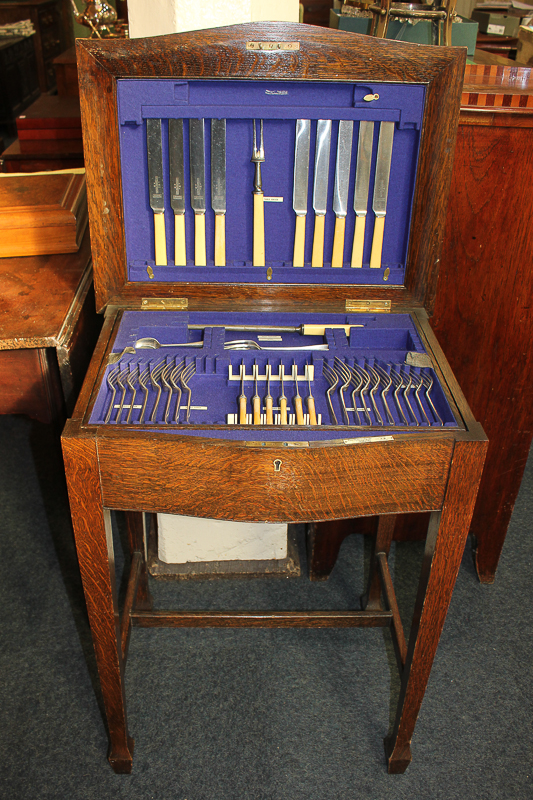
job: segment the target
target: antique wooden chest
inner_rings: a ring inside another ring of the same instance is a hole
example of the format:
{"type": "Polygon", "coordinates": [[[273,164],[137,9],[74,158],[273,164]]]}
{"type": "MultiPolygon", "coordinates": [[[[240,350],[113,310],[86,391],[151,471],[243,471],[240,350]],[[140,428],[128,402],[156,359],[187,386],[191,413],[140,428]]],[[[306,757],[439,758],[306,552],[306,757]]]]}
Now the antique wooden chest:
{"type": "Polygon", "coordinates": [[[463,50],[402,44],[298,25],[263,23],[132,41],[79,41],[77,46],[89,210],[97,301],[107,318],[73,418],[66,424],[63,443],[74,527],[110,733],[110,762],[117,773],[131,770],[133,745],[127,731],[123,671],[131,626],[390,626],[403,683],[395,725],[385,743],[389,772],[403,772],[410,761],[410,741],[460,563],[486,449],[485,435],[473,418],[427,321],[433,305],[465,61],[463,50]],[[153,610],[146,573],[143,512],[163,512],[239,521],[305,522],[326,533],[335,520],[379,516],[366,594],[361,607],[352,611],[189,612],[153,610]],[[409,645],[405,641],[387,562],[395,514],[416,511],[433,512],[409,645]],[[109,517],[111,508],[127,511],[132,557],[131,577],[121,623],[117,606],[109,517]]]}

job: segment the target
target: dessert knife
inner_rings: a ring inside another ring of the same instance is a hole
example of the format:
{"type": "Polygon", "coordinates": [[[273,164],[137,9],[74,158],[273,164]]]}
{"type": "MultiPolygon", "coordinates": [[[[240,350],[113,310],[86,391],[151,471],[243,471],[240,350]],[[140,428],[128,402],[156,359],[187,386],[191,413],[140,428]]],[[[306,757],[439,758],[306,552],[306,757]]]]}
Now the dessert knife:
{"type": "Polygon", "coordinates": [[[169,119],[169,160],[171,205],[174,212],[175,228],[175,265],[186,266],[185,208],[185,185],[184,162],[183,119],[169,119]]]}
{"type": "Polygon", "coordinates": [[[151,208],[154,214],[154,228],[155,264],[166,266],[167,264],[165,222],[164,213],[165,209],[164,204],[162,140],[161,119],[147,119],[147,152],[149,187],[149,199],[151,208]]]}
{"type": "Polygon", "coordinates": [[[354,210],[356,215],[351,267],[362,268],[363,264],[363,257],[365,228],[368,200],[370,173],[372,153],[374,122],[361,121],[359,129],[357,161],[354,197],[354,210]]]}
{"type": "Polygon", "coordinates": [[[313,200],[313,207],[315,214],[315,221],[312,256],[312,267],[323,267],[323,261],[325,220],[327,208],[331,132],[332,124],[331,120],[318,120],[317,126],[314,177],[313,200]]]}
{"type": "Polygon", "coordinates": [[[191,119],[189,121],[190,178],[191,190],[191,203],[195,216],[195,266],[206,266],[205,214],[206,210],[205,175],[204,119],[191,119]]]}
{"type": "Polygon", "coordinates": [[[389,182],[395,122],[381,122],[378,146],[373,201],[373,208],[375,219],[370,264],[370,268],[380,268],[381,264],[384,230],[389,182]]]}
{"type": "Polygon", "coordinates": [[[353,130],[353,120],[340,120],[339,124],[336,165],[334,190],[333,209],[336,217],[331,267],[343,267],[345,225],[347,209],[353,130]]]}
{"type": "Polygon", "coordinates": [[[307,210],[309,165],[311,120],[298,119],[296,123],[296,133],[294,167],[293,202],[293,207],[296,217],[294,244],[293,267],[304,267],[305,239],[305,229],[307,210]]]}
{"type": "Polygon", "coordinates": [[[215,266],[226,266],[225,237],[226,191],[226,119],[211,119],[211,203],[215,216],[215,239],[214,256],[215,266]]]}

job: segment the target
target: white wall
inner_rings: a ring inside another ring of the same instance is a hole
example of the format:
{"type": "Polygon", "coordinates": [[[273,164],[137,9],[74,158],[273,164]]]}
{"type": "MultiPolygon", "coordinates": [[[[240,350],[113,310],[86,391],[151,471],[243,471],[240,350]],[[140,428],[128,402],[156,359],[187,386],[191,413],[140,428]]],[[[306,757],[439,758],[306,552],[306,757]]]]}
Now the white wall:
{"type": "Polygon", "coordinates": [[[128,0],[128,13],[130,38],[136,38],[215,27],[254,21],[288,21],[299,22],[299,0],[215,0],[141,0],[128,0]]]}

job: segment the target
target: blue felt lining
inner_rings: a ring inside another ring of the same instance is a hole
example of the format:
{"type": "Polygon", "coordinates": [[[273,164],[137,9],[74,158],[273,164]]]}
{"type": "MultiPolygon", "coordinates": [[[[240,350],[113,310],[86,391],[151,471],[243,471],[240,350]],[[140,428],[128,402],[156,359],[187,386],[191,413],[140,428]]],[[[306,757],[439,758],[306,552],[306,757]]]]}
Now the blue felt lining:
{"type": "Polygon", "coordinates": [[[121,155],[128,275],[130,281],[146,281],[149,274],[157,282],[226,282],[251,283],[342,284],[403,285],[425,91],[424,86],[385,84],[360,85],[354,84],[279,82],[142,80],[118,80],[119,117],[121,128],[121,155]],[[146,117],[162,118],[164,165],[168,164],[168,118],[184,118],[187,265],[174,266],[174,223],[167,180],[165,188],[165,214],[168,267],[155,265],[153,219],[147,191],[146,117]],[[194,267],[194,215],[189,203],[188,117],[205,118],[206,218],[207,267],[194,267]],[[214,214],[210,205],[210,118],[227,118],[227,172],[226,267],[214,267],[214,214]],[[343,269],[330,269],[335,217],[332,210],[338,119],[355,119],[343,269]],[[329,195],[325,229],[324,269],[311,269],[311,257],[314,223],[312,201],[316,119],[333,119],[330,159],[329,195]],[[381,269],[368,269],[373,231],[372,193],[380,121],[396,121],[381,269]],[[312,119],[305,257],[305,268],[292,267],[295,219],[292,203],[295,130],[296,118],[312,119]],[[355,220],[353,204],[359,120],[374,120],[374,142],[363,263],[363,269],[351,269],[350,260],[355,220]],[[253,214],[252,194],[254,166],[251,162],[253,117],[264,119],[265,162],[262,167],[264,195],[282,199],[282,202],[265,202],[266,267],[274,270],[269,279],[265,268],[252,268],[253,214]],[[363,96],[379,94],[379,100],[365,103],[363,96]]]}

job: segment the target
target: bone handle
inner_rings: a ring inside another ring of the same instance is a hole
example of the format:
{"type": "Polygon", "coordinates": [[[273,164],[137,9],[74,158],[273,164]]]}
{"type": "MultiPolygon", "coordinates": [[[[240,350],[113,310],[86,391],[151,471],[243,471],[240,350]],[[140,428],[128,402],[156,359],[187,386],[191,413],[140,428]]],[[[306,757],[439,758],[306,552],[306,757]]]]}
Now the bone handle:
{"type": "Polygon", "coordinates": [[[354,236],[353,243],[351,267],[354,268],[362,268],[363,264],[363,255],[365,228],[366,216],[362,215],[360,216],[356,216],[354,236]]]}
{"type": "Polygon", "coordinates": [[[273,400],[272,396],[268,395],[265,399],[266,413],[266,425],[273,425],[273,400]]]}
{"type": "Polygon", "coordinates": [[[305,238],[305,233],[306,215],[297,215],[296,218],[294,245],[293,266],[298,267],[304,267],[305,238]]]}
{"type": "Polygon", "coordinates": [[[165,220],[164,213],[154,213],[154,229],[155,251],[155,265],[166,266],[167,264],[166,242],[165,225],[165,220]]]}
{"type": "Polygon", "coordinates": [[[312,267],[322,267],[323,265],[324,242],[325,222],[325,215],[315,215],[315,223],[312,254],[312,267]]]}
{"type": "Polygon", "coordinates": [[[288,425],[287,406],[287,398],[280,398],[280,424],[284,425],[288,425]]]}
{"type": "Polygon", "coordinates": [[[332,267],[339,268],[343,266],[344,244],[345,228],[345,217],[336,217],[334,237],[332,257],[332,267]]]}
{"type": "Polygon", "coordinates": [[[314,398],[310,396],[307,399],[308,410],[310,419],[310,425],[317,425],[317,421],[315,405],[314,398]]]}
{"type": "Polygon", "coordinates": [[[175,214],[175,265],[186,266],[186,249],[185,226],[185,214],[175,214]]]}
{"type": "Polygon", "coordinates": [[[261,424],[261,399],[258,395],[254,395],[252,399],[253,415],[253,425],[261,424]]]}
{"type": "Polygon", "coordinates": [[[297,395],[294,399],[294,403],[296,414],[296,419],[297,425],[303,425],[304,423],[303,407],[302,398],[297,395]]]}
{"type": "Polygon", "coordinates": [[[215,266],[225,266],[226,264],[225,226],[225,214],[215,214],[215,266]]]}
{"type": "Polygon", "coordinates": [[[385,216],[375,217],[375,222],[373,236],[372,248],[370,260],[370,268],[380,268],[381,266],[382,251],[384,232],[385,216]]]}
{"type": "Polygon", "coordinates": [[[247,418],[247,400],[245,395],[239,395],[239,424],[246,424],[247,418]]]}
{"type": "Polygon", "coordinates": [[[195,266],[206,266],[206,252],[205,229],[205,214],[195,214],[195,266]]]}
{"type": "Polygon", "coordinates": [[[265,244],[264,221],[264,195],[261,193],[254,193],[254,212],[253,235],[253,266],[265,266],[265,244]]]}

